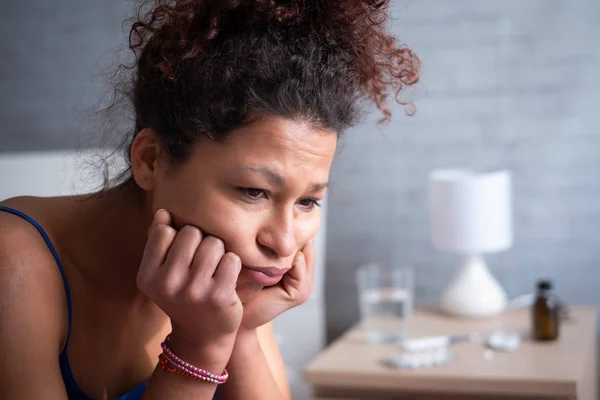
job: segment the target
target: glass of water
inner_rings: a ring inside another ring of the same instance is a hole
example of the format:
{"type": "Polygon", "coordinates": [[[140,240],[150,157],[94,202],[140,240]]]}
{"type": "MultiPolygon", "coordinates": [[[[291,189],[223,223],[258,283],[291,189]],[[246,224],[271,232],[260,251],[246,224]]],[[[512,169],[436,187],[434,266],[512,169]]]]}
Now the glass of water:
{"type": "Polygon", "coordinates": [[[388,266],[372,263],[361,267],[356,273],[361,321],[361,325],[367,342],[372,343],[392,342],[401,341],[409,336],[409,321],[413,306],[413,297],[414,277],[411,268],[388,266]]]}

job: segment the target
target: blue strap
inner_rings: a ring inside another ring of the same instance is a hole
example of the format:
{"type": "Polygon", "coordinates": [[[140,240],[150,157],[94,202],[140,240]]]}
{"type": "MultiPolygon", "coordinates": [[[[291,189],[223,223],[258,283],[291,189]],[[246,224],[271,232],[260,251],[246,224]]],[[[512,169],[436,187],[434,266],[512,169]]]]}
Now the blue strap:
{"type": "MultiPolygon", "coordinates": [[[[44,230],[37,222],[27,215],[17,210],[4,206],[0,206],[0,211],[4,211],[20,217],[24,219],[34,226],[40,233],[51,252],[59,268],[62,277],[66,295],[68,311],[68,332],[65,345],[59,357],[59,361],[63,378],[69,399],[76,400],[93,400],[84,393],[79,387],[72,372],[66,351],[70,336],[72,323],[72,303],[70,291],[66,275],[63,266],[57,253],[48,236],[44,230]]],[[[114,400],[140,400],[143,392],[147,386],[147,380],[131,391],[114,400]]],[[[214,398],[217,399],[217,394],[214,398]]]]}
{"type": "Polygon", "coordinates": [[[37,229],[51,252],[59,268],[62,278],[65,290],[67,303],[68,315],[68,333],[63,351],[65,351],[67,347],[70,338],[72,322],[72,304],[70,291],[66,275],[63,266],[57,253],[48,236],[42,227],[33,219],[27,215],[17,210],[4,206],[0,206],[0,211],[4,211],[20,217],[27,221],[37,229]]]}

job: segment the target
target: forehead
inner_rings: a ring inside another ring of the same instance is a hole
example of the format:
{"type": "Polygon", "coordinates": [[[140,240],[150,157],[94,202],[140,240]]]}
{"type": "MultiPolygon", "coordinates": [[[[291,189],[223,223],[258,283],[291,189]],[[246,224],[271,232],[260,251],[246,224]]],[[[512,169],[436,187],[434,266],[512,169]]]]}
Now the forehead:
{"type": "Polygon", "coordinates": [[[235,131],[223,142],[204,140],[197,147],[198,154],[194,159],[208,162],[222,170],[240,169],[238,167],[249,167],[256,168],[267,167],[282,175],[293,175],[302,174],[326,181],[330,166],[334,156],[337,143],[337,136],[335,132],[317,129],[309,123],[301,121],[295,121],[274,117],[264,117],[247,126],[235,131]]]}

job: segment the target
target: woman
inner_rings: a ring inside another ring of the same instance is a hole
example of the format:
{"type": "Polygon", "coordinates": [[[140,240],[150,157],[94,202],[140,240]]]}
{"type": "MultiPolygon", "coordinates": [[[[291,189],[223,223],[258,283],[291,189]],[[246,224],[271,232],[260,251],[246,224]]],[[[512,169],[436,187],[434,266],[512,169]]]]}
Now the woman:
{"type": "Polygon", "coordinates": [[[318,206],[327,189],[329,172],[339,135],[355,121],[361,100],[372,100],[389,119],[385,103],[388,85],[396,91],[418,80],[419,60],[407,49],[401,47],[383,30],[388,2],[379,0],[287,0],[182,0],[161,2],[133,23],[129,44],[137,56],[131,96],[137,124],[127,152],[130,166],[123,181],[93,196],[45,198],[21,197],[3,201],[0,216],[0,391],[4,399],[213,399],[286,399],[290,396],[282,360],[270,324],[276,316],[306,300],[313,286],[314,250],[311,240],[319,228],[318,206]]]}

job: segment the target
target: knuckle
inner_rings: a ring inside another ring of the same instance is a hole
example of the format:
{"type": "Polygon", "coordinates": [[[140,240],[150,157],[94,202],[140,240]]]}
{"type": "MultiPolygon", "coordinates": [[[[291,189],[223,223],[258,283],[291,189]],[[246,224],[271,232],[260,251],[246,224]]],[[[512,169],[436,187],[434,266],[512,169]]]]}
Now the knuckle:
{"type": "Polygon", "coordinates": [[[307,288],[307,289],[300,292],[299,301],[302,303],[306,302],[309,298],[312,292],[312,288],[307,288]]]}
{"type": "Polygon", "coordinates": [[[224,253],[225,246],[223,241],[220,239],[214,236],[207,236],[203,241],[204,246],[206,246],[208,250],[222,254],[224,253]]]}
{"type": "Polygon", "coordinates": [[[229,304],[231,299],[231,294],[224,290],[217,289],[212,291],[209,296],[208,300],[213,306],[217,308],[221,308],[229,304]]]}
{"type": "Polygon", "coordinates": [[[228,252],[223,255],[222,260],[223,263],[234,268],[235,269],[241,269],[241,261],[240,257],[236,254],[231,252],[228,252]]]}
{"type": "Polygon", "coordinates": [[[171,299],[175,297],[177,297],[176,296],[178,292],[178,287],[177,282],[173,279],[166,278],[163,282],[160,287],[160,292],[163,297],[171,299]]]}
{"type": "Polygon", "coordinates": [[[199,240],[202,238],[202,234],[200,230],[197,228],[193,226],[189,225],[185,225],[179,232],[179,234],[189,238],[199,240]]]}
{"type": "Polygon", "coordinates": [[[176,293],[176,291],[170,286],[165,286],[161,288],[159,292],[159,296],[164,299],[172,299],[175,297],[176,293]]]}
{"type": "Polygon", "coordinates": [[[310,286],[306,286],[299,289],[294,297],[294,301],[297,305],[305,303],[309,298],[312,292],[312,287],[310,286]]]}
{"type": "Polygon", "coordinates": [[[167,225],[162,224],[155,227],[154,232],[158,237],[169,237],[173,238],[176,234],[176,233],[175,229],[167,225]]]}
{"type": "Polygon", "coordinates": [[[294,303],[297,305],[299,305],[303,304],[308,300],[309,296],[308,294],[304,293],[299,293],[294,303]]]}
{"type": "Polygon", "coordinates": [[[192,285],[183,295],[183,301],[186,303],[196,304],[201,302],[204,301],[205,295],[203,288],[198,286],[199,285],[192,285]]]}

